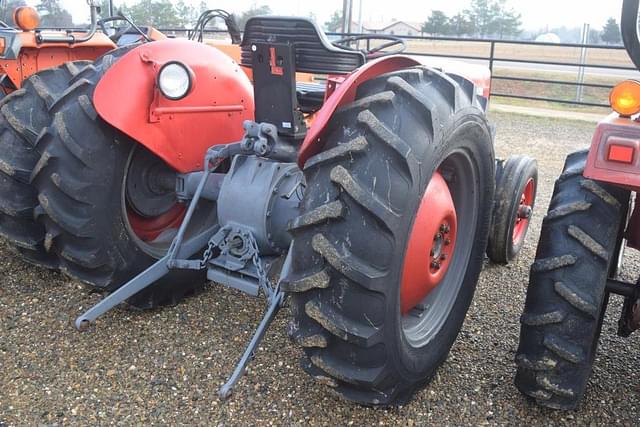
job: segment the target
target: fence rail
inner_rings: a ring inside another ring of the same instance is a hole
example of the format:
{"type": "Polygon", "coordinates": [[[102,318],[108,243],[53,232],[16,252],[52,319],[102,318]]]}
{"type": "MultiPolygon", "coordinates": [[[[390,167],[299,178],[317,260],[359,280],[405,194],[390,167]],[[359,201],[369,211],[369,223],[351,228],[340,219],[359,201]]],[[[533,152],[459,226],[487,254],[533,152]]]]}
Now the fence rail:
{"type": "MultiPolygon", "coordinates": [[[[606,70],[612,71],[611,76],[621,80],[626,77],[622,74],[626,71],[630,75],[639,71],[631,65],[579,62],[587,55],[582,55],[574,61],[545,60],[531,57],[522,58],[499,56],[497,52],[501,46],[543,47],[548,51],[571,48],[586,52],[595,50],[604,51],[625,51],[625,47],[618,45],[607,45],[539,42],[495,39],[419,36],[398,36],[407,41],[448,42],[478,45],[480,51],[483,45],[489,55],[465,55],[454,52],[445,52],[412,51],[410,47],[404,54],[421,57],[443,58],[481,62],[488,66],[492,73],[492,97],[518,99],[532,101],[595,107],[610,108],[605,95],[603,99],[587,100],[583,98],[584,88],[588,88],[605,90],[614,87],[609,84],[584,82],[584,70],[597,70],[599,76],[607,76],[606,70]],[[541,85],[572,87],[576,88],[576,96],[572,99],[549,96],[537,96],[526,93],[508,93],[496,90],[495,83],[500,81],[531,83],[541,85]],[[527,77],[505,74],[503,70],[514,69],[545,73],[556,73],[575,72],[576,80],[550,78],[527,77]],[[502,69],[500,74],[494,73],[497,68],[502,69]]],[[[180,35],[189,35],[189,30],[174,28],[161,30],[167,34],[180,35]]],[[[358,33],[328,33],[329,38],[338,38],[362,35],[358,33]]],[[[222,35],[226,32],[222,30],[206,30],[207,33],[222,35]]]]}

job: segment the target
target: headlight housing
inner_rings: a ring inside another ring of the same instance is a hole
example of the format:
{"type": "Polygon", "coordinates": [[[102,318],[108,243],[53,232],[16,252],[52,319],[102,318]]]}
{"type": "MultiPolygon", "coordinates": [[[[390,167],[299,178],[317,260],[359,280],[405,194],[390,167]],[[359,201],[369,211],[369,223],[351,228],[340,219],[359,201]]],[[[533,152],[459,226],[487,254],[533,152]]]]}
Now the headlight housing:
{"type": "Polygon", "coordinates": [[[173,61],[163,65],[158,74],[157,83],[159,89],[163,96],[171,100],[179,100],[184,98],[191,92],[193,81],[193,74],[190,68],[181,62],[173,61]]]}

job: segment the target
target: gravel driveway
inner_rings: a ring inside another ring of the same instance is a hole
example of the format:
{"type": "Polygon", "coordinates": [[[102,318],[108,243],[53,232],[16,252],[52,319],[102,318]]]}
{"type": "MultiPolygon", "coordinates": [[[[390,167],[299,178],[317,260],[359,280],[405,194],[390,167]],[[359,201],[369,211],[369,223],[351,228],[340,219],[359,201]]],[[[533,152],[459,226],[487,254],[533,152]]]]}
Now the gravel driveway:
{"type": "MultiPolygon", "coordinates": [[[[539,425],[614,424],[640,425],[640,334],[625,340],[614,335],[621,301],[614,297],[603,331],[600,349],[584,403],[576,412],[558,412],[540,409],[526,400],[513,385],[520,313],[523,305],[529,266],[533,259],[541,220],[549,200],[555,178],[560,172],[566,152],[589,145],[593,124],[502,114],[491,115],[498,128],[497,151],[499,156],[522,153],[538,158],[541,174],[540,190],[532,228],[520,258],[511,267],[486,266],[462,332],[435,380],[406,406],[390,410],[363,408],[337,399],[298,368],[299,350],[286,337],[287,310],[280,314],[231,400],[222,403],[217,396],[217,389],[230,374],[262,313],[263,302],[211,284],[206,292],[175,307],[149,312],[137,312],[121,307],[102,318],[95,329],[83,334],[76,332],[71,323],[80,312],[99,300],[101,295],[89,293],[83,286],[58,274],[28,266],[0,243],[0,425],[172,424],[227,425],[346,425],[428,424],[447,425],[508,424],[539,425]]],[[[627,279],[637,278],[640,271],[639,257],[629,255],[623,272],[627,279]]]]}

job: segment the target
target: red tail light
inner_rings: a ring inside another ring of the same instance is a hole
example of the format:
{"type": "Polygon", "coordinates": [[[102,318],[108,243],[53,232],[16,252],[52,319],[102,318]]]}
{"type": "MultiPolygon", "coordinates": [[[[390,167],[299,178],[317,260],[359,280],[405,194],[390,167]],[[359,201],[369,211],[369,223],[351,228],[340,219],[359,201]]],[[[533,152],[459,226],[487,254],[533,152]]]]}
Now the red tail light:
{"type": "Polygon", "coordinates": [[[619,145],[614,142],[609,145],[609,149],[608,153],[607,158],[610,161],[618,162],[628,164],[632,164],[634,160],[634,147],[626,145],[619,145]]]}

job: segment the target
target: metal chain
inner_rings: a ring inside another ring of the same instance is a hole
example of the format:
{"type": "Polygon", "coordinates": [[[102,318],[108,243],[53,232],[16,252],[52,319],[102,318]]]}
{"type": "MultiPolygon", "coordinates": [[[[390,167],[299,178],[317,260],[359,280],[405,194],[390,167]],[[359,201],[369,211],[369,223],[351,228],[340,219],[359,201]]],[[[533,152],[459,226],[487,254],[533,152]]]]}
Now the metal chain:
{"type": "Polygon", "coordinates": [[[275,291],[275,290],[265,271],[263,266],[262,261],[259,255],[259,249],[256,241],[252,233],[248,233],[248,238],[251,249],[253,253],[252,256],[252,261],[256,269],[259,279],[259,285],[263,290],[267,298],[271,298],[275,291]]]}
{"type": "Polygon", "coordinates": [[[210,239],[208,243],[207,248],[204,252],[202,258],[198,261],[200,269],[204,269],[207,265],[210,260],[214,258],[214,254],[213,253],[215,249],[220,249],[220,243],[224,242],[224,239],[226,236],[229,231],[229,227],[225,226],[217,231],[210,239]],[[221,236],[220,238],[221,234],[225,236],[223,239],[221,236]]]}
{"type": "Polygon", "coordinates": [[[200,261],[200,265],[201,269],[204,269],[207,265],[209,261],[213,258],[213,253],[214,249],[216,249],[218,245],[212,240],[214,239],[210,239],[208,243],[208,246],[203,255],[203,257],[200,261]]]}
{"type": "MultiPolygon", "coordinates": [[[[246,260],[250,259],[255,267],[258,278],[259,285],[268,299],[270,299],[276,294],[277,290],[270,281],[266,272],[259,254],[259,249],[253,233],[249,232],[244,235],[248,242],[249,250],[243,258],[246,260]]],[[[224,242],[231,228],[227,226],[220,229],[209,241],[201,259],[200,260],[188,261],[183,262],[181,268],[202,269],[206,268],[210,260],[214,258],[214,249],[220,249],[224,250],[224,242]]]]}

